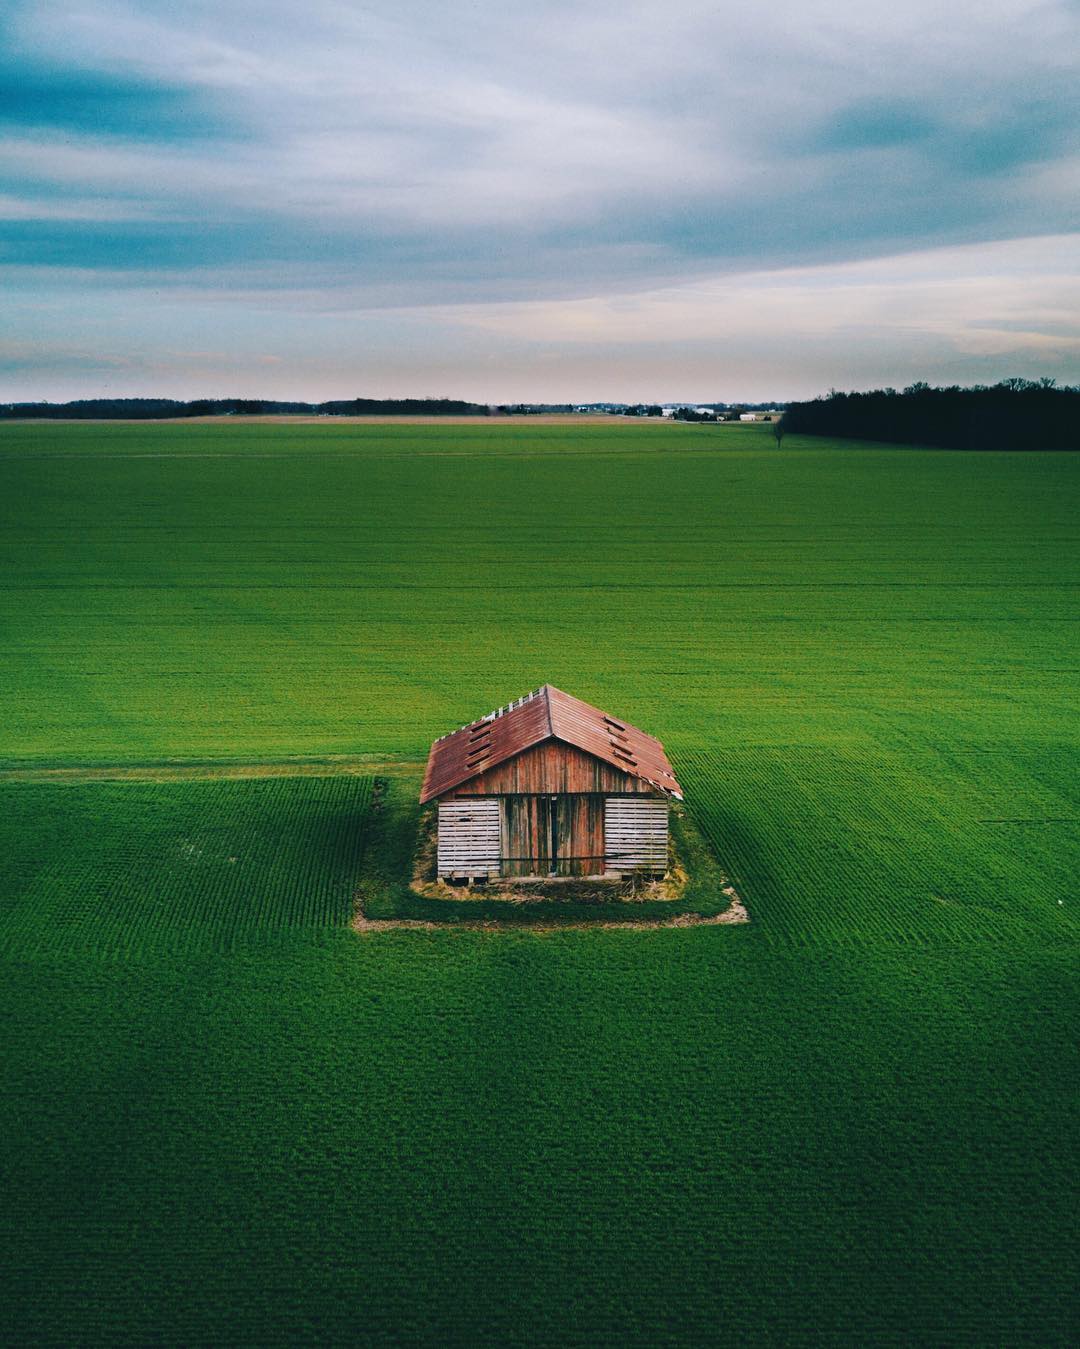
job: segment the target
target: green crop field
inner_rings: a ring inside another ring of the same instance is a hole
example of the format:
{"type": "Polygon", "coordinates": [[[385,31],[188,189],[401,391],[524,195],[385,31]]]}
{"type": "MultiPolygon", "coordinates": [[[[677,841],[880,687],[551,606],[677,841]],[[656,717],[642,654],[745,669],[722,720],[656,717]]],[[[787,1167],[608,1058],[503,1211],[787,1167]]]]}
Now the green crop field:
{"type": "Polygon", "coordinates": [[[11,424],[0,427],[0,1012],[4,1018],[0,1334],[6,1343],[266,1344],[1072,1344],[1076,1337],[1080,721],[1076,711],[1079,456],[928,451],[787,437],[778,453],[766,428],[511,420],[478,425],[11,424]],[[749,925],[648,930],[351,930],[356,886],[402,871],[418,769],[431,739],[547,679],[662,737],[684,784],[694,824],[749,907],[749,925]]]}
{"type": "Polygon", "coordinates": [[[272,777],[234,781],[137,782],[60,785],[39,782],[0,786],[0,853],[4,858],[4,906],[0,914],[0,952],[12,957],[58,950],[136,953],[219,947],[301,931],[311,935],[349,923],[365,839],[372,780],[342,774],[330,778],[272,777]]]}

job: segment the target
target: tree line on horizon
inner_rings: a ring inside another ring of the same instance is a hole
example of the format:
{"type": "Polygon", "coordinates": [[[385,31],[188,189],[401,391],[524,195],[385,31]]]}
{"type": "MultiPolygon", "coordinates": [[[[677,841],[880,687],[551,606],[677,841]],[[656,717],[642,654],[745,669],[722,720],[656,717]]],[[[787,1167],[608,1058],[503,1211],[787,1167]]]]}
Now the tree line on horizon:
{"type": "Polygon", "coordinates": [[[920,381],[900,391],[888,388],[864,392],[833,392],[813,400],[789,404],[777,429],[778,443],[784,433],[815,435],[974,450],[1080,450],[1080,387],[1058,387],[1052,379],[1033,381],[1012,377],[992,386],[934,387],[920,381]]]}
{"type": "MultiPolygon", "coordinates": [[[[973,450],[1080,450],[1080,386],[1057,386],[1054,380],[1010,378],[993,385],[935,387],[920,381],[900,391],[892,388],[847,392],[834,390],[813,400],[789,403],[773,430],[778,443],[790,433],[973,450]]],[[[179,419],[192,417],[278,415],[351,416],[376,415],[491,416],[490,406],[453,398],[351,399],[310,402],[240,398],[177,400],[165,398],[89,398],[60,403],[43,401],[0,404],[0,419],[179,419]]],[[[676,420],[735,419],[740,411],[757,405],[717,405],[712,418],[694,408],[678,408],[676,420]]],[[[629,415],[660,416],[660,406],[642,405],[603,405],[629,415]]],[[[501,405],[494,412],[570,410],[573,405],[518,405],[501,405]]]]}
{"type": "Polygon", "coordinates": [[[364,415],[487,416],[491,411],[486,405],[448,398],[367,399],[333,400],[317,403],[260,399],[203,399],[182,401],[164,398],[98,398],[74,400],[66,403],[28,402],[0,404],[0,419],[118,419],[131,420],[233,415],[290,415],[349,416],[364,415]]]}

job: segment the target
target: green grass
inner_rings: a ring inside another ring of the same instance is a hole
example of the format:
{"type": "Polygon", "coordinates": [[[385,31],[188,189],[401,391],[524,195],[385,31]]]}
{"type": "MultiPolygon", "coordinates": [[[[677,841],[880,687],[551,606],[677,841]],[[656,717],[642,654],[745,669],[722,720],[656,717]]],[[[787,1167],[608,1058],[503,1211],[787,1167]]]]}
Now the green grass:
{"type": "Polygon", "coordinates": [[[5,902],[0,913],[0,952],[11,958],[61,950],[102,954],[192,949],[228,949],[239,941],[307,930],[313,933],[349,923],[364,844],[373,779],[343,775],[227,781],[93,783],[87,786],[20,782],[0,785],[0,874],[5,902]]]}
{"type": "Polygon", "coordinates": [[[1075,1099],[1075,954],[1031,949],[1020,959],[990,947],[805,952],[762,944],[750,928],[555,936],[394,933],[366,940],[344,933],[276,952],[114,962],[56,957],[5,970],[6,1201],[0,1212],[7,1266],[4,1316],[10,1340],[202,1343],[563,1343],[870,1342],[1067,1343],[1074,1280],[1070,1131],[1075,1099]]]}
{"type": "Polygon", "coordinates": [[[775,452],[766,427],[260,427],[229,426],[9,426],[0,428],[0,533],[6,641],[0,649],[6,758],[31,762],[277,757],[345,753],[424,755],[432,737],[548,679],[648,725],[677,751],[758,743],[1011,744],[1052,739],[1068,721],[1074,657],[1064,641],[1075,619],[1076,456],[941,453],[876,447],[842,451],[815,439],[775,452]]]}
{"type": "Polygon", "coordinates": [[[943,453],[786,439],[779,454],[764,429],[612,424],[596,426],[6,426],[0,430],[0,687],[4,763],[27,780],[3,783],[0,842],[4,1134],[0,1335],[10,1342],[582,1344],[1073,1343],[1077,949],[1076,456],[943,453]],[[346,927],[354,881],[396,864],[411,814],[406,776],[394,778],[400,833],[368,833],[368,778],[341,776],[67,783],[37,780],[38,768],[202,761],[416,760],[432,737],[547,679],[655,731],[670,748],[696,820],[750,907],[750,926],[631,932],[391,932],[360,938],[346,927]]]}
{"type": "Polygon", "coordinates": [[[721,753],[689,754],[679,761],[682,784],[740,893],[750,896],[767,938],[787,944],[825,945],[996,940],[1024,949],[1033,944],[1076,943],[1080,930],[1075,868],[1080,852],[1080,786],[1075,753],[1029,746],[1026,753],[935,746],[744,746],[721,753]]]}

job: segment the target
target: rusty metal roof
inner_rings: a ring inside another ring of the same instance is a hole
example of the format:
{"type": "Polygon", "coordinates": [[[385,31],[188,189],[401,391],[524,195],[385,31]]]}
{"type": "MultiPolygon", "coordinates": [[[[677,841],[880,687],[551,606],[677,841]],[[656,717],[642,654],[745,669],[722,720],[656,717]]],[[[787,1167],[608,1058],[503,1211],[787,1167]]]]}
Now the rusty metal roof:
{"type": "Polygon", "coordinates": [[[478,774],[550,738],[560,739],[682,800],[682,792],[659,740],[550,685],[546,685],[434,742],[429,755],[420,799],[423,804],[457,787],[478,774]]]}

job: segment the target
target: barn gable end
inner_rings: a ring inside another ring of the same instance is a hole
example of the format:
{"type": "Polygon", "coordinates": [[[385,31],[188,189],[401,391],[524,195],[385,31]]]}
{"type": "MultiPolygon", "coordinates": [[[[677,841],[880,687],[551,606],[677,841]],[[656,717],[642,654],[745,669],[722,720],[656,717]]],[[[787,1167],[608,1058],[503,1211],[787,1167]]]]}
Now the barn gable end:
{"type": "Polygon", "coordinates": [[[632,793],[655,794],[656,788],[642,779],[625,773],[571,745],[552,739],[531,748],[471,778],[446,795],[444,799],[506,794],[565,793],[632,793]]]}

